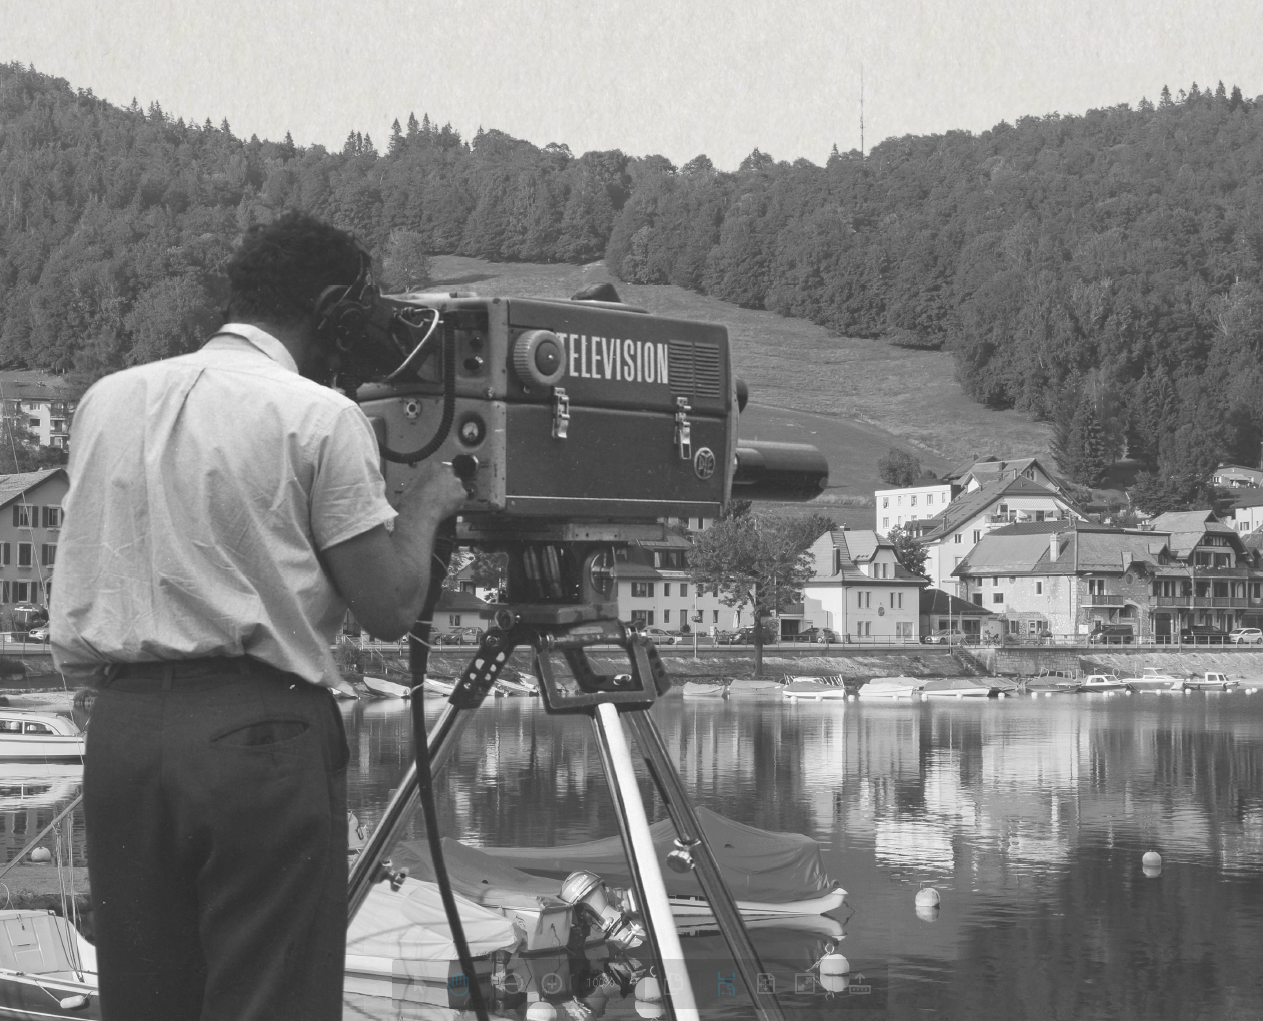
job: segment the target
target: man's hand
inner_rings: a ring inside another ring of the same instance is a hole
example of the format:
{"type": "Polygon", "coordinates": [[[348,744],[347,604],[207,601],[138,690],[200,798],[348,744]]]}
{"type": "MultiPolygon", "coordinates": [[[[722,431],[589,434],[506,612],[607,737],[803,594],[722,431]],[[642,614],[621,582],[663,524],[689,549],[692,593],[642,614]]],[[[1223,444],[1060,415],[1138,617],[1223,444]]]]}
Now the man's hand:
{"type": "Polygon", "coordinates": [[[431,574],[435,532],[440,524],[457,513],[469,495],[449,465],[427,461],[418,466],[416,478],[402,494],[392,534],[382,525],[324,551],[324,559],[337,587],[357,620],[372,636],[393,641],[409,631],[421,611],[431,574]]]}

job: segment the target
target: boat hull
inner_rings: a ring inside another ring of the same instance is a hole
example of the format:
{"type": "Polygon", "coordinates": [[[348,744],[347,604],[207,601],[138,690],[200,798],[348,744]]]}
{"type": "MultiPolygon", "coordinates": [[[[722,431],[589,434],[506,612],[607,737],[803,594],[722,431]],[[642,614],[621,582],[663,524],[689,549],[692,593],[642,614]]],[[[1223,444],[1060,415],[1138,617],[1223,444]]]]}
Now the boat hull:
{"type": "Polygon", "coordinates": [[[364,686],[373,696],[381,698],[399,698],[406,699],[411,697],[411,690],[408,686],[380,678],[366,675],[361,679],[364,686]]]}
{"type": "MultiPolygon", "coordinates": [[[[847,893],[845,889],[838,887],[815,898],[777,903],[741,900],[736,900],[736,905],[744,921],[801,915],[820,915],[836,910],[842,906],[847,893]]],[[[702,922],[715,917],[709,902],[702,898],[680,897],[669,897],[673,916],[682,922],[702,922]]]]}
{"type": "Polygon", "coordinates": [[[690,682],[685,683],[682,687],[683,697],[687,699],[702,698],[727,698],[729,684],[722,682],[690,682]]]}
{"type": "Polygon", "coordinates": [[[51,761],[78,762],[82,760],[85,748],[85,740],[83,736],[42,735],[34,737],[24,735],[19,737],[0,736],[0,761],[51,761]]]}

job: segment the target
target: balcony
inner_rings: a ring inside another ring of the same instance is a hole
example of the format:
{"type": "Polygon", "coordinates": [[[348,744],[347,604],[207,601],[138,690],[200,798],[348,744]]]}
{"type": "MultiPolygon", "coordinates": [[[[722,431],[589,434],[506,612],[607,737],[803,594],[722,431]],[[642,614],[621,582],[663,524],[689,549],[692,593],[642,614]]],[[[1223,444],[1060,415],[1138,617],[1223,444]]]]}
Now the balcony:
{"type": "Polygon", "coordinates": [[[1087,606],[1116,607],[1125,605],[1125,597],[1121,595],[1096,593],[1096,594],[1089,593],[1082,598],[1082,605],[1087,606]]]}
{"type": "Polygon", "coordinates": [[[1245,597],[1203,596],[1157,596],[1152,598],[1152,605],[1159,607],[1190,608],[1248,608],[1252,602],[1245,597]]]}

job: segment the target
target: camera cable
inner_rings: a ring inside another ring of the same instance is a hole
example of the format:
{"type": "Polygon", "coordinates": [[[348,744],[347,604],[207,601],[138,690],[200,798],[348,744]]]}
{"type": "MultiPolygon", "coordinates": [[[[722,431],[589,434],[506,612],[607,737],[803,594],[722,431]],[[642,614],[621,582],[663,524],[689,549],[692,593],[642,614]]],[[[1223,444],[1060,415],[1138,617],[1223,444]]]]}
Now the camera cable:
{"type": "Polygon", "coordinates": [[[418,793],[435,877],[462,973],[467,977],[470,1001],[479,1021],[488,1021],[489,1017],[472,959],[445,864],[434,797],[433,777],[430,766],[422,687],[428,666],[429,644],[433,614],[440,598],[449,562],[455,546],[455,521],[451,519],[443,524],[435,538],[428,590],[421,615],[409,635],[409,663],[413,693],[411,708],[416,760],[418,793]]]}
{"type": "Polygon", "coordinates": [[[440,422],[434,435],[425,445],[411,452],[405,453],[393,450],[383,444],[379,444],[382,458],[395,463],[414,464],[434,454],[446,440],[450,433],[455,414],[456,390],[456,344],[454,330],[444,330],[442,351],[443,359],[443,404],[440,422]]]}

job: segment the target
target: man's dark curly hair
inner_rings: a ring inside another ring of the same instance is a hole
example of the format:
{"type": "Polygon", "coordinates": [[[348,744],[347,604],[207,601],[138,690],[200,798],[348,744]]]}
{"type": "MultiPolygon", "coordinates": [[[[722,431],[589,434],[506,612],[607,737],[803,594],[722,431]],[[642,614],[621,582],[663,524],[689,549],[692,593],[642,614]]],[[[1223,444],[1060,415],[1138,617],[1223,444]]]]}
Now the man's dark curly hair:
{"type": "Polygon", "coordinates": [[[229,283],[228,316],[230,320],[255,320],[280,324],[301,321],[311,314],[321,292],[330,285],[352,283],[360,272],[363,250],[351,235],[305,213],[290,210],[269,224],[252,226],[225,268],[229,283]]]}

